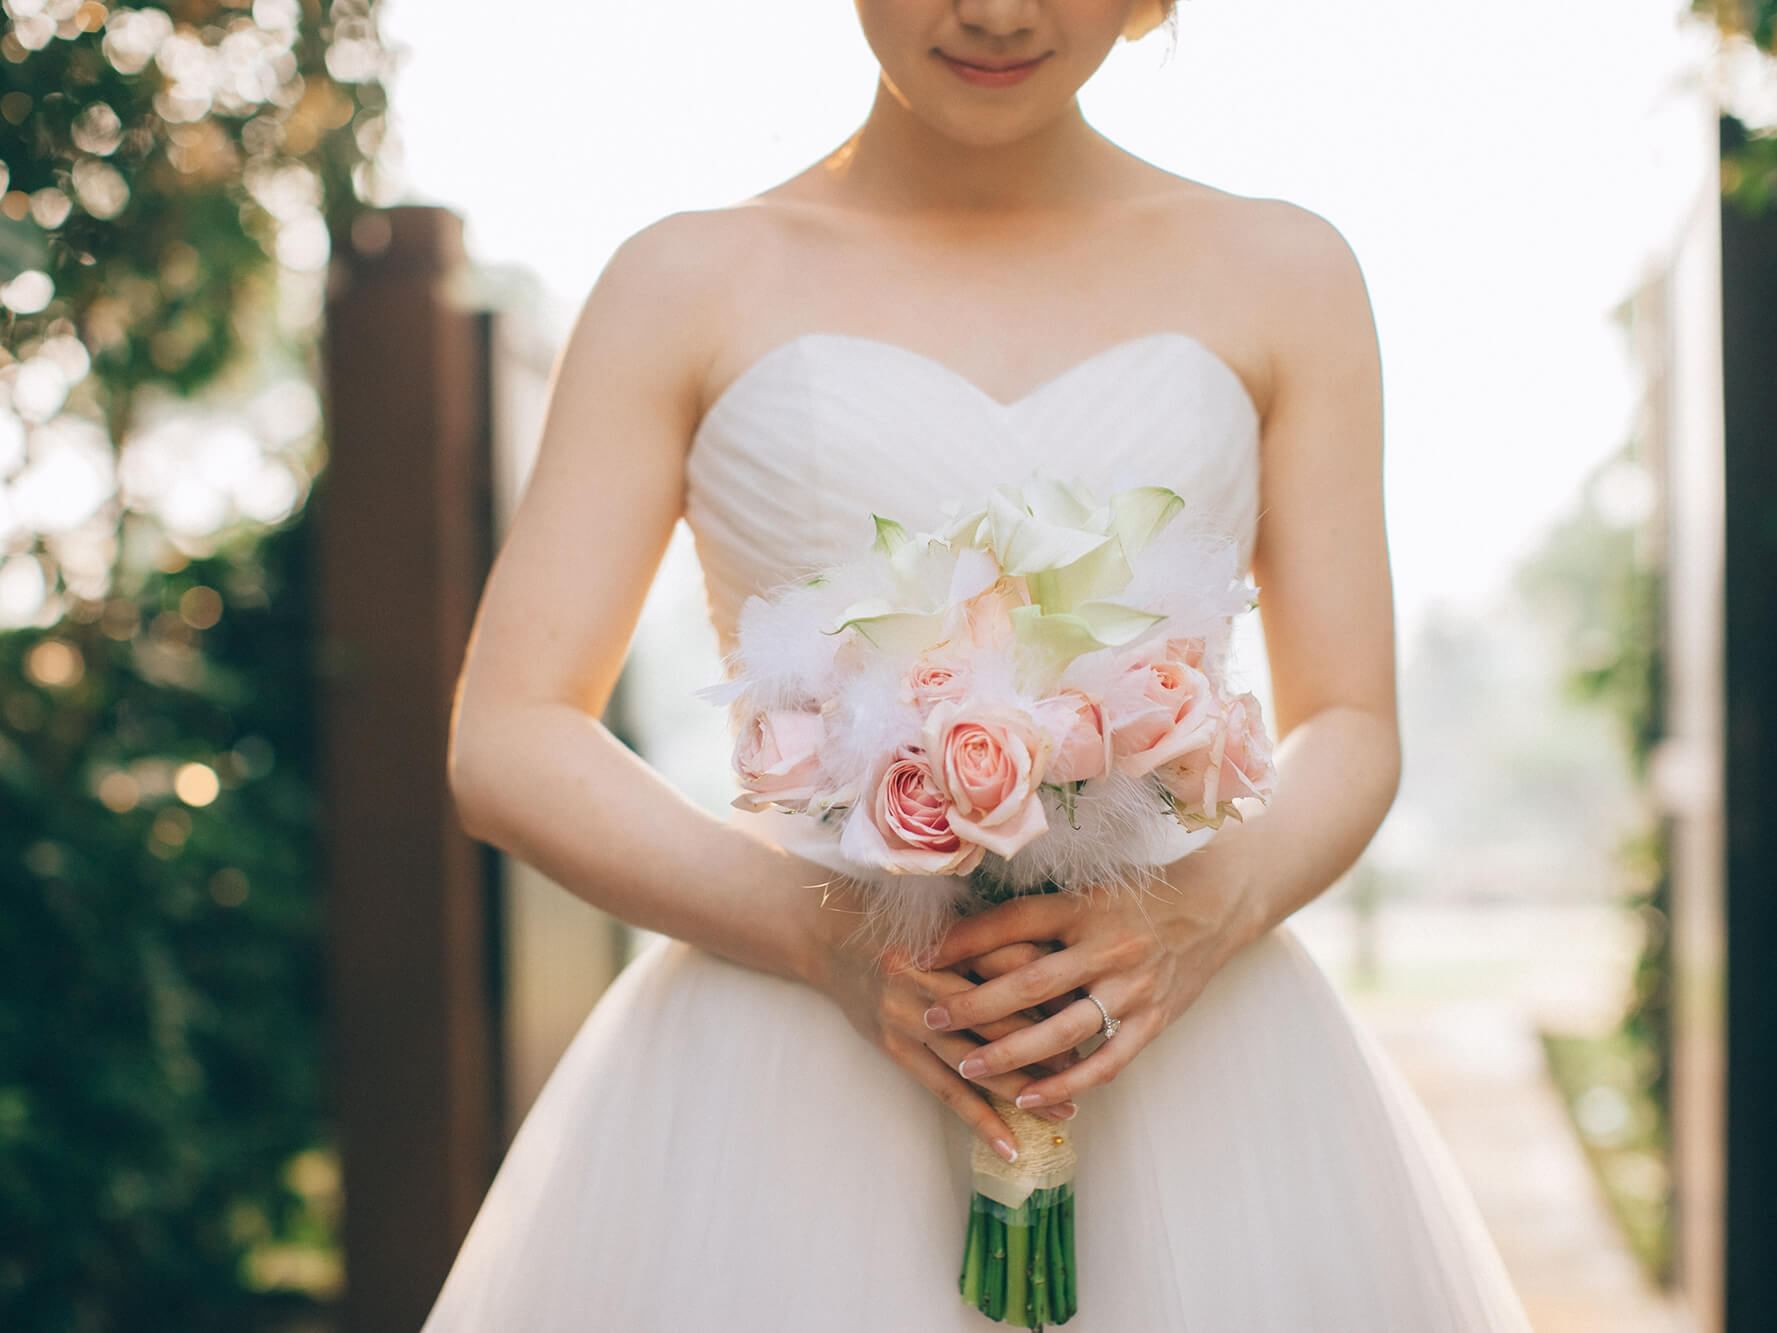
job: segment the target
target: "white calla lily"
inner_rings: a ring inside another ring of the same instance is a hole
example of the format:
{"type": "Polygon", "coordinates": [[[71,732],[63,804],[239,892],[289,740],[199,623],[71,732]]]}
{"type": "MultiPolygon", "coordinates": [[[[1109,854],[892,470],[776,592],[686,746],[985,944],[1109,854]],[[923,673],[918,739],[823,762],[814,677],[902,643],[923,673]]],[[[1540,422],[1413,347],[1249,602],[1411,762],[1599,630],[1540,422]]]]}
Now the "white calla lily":
{"type": "Polygon", "coordinates": [[[1148,544],[1185,505],[1183,497],[1169,488],[1158,486],[1145,486],[1127,489],[1113,496],[1110,501],[1111,525],[1121,544],[1126,558],[1133,558],[1148,544]]]}
{"type": "Polygon", "coordinates": [[[1065,567],[1101,548],[1112,539],[1108,532],[1097,532],[1056,522],[1038,515],[1012,495],[997,492],[990,502],[987,521],[990,529],[993,550],[1007,574],[1018,576],[1041,574],[1065,567]]]}
{"type": "Polygon", "coordinates": [[[884,559],[890,572],[890,590],[885,594],[862,599],[844,608],[825,632],[834,635],[852,627],[880,650],[913,653],[949,634],[957,607],[991,587],[1000,573],[992,554],[982,549],[952,546],[936,533],[911,534],[897,522],[873,514],[877,534],[872,550],[884,559]]]}
{"type": "Polygon", "coordinates": [[[846,609],[828,633],[835,634],[849,628],[854,629],[876,647],[888,652],[913,654],[943,636],[947,618],[943,612],[911,611],[897,608],[884,599],[869,599],[846,609]]]}
{"type": "Polygon", "coordinates": [[[1162,615],[1112,602],[1085,602],[1069,611],[1049,613],[1036,604],[1013,608],[1010,612],[1016,641],[1049,677],[1057,676],[1074,658],[1100,649],[1125,647],[1135,642],[1166,618],[1162,615]]]}

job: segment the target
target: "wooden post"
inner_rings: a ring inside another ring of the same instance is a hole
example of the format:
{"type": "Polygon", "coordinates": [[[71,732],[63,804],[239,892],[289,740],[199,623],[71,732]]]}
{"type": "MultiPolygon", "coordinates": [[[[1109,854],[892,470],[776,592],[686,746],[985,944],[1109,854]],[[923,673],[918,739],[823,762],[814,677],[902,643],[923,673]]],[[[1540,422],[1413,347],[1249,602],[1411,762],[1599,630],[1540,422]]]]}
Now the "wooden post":
{"type": "MultiPolygon", "coordinates": [[[[1723,336],[1725,468],[1725,733],[1724,776],[1726,993],[1725,1320],[1728,1333],[1770,1328],[1777,1302],[1777,1137],[1772,1127],[1777,1098],[1777,815],[1777,515],[1777,209],[1749,218],[1725,202],[1722,210],[1723,336]]],[[[1724,149],[1733,148],[1745,132],[1732,120],[1724,122],[1724,149]]]]}
{"type": "Polygon", "coordinates": [[[337,243],[324,351],[330,457],[315,492],[321,743],[320,821],[327,910],[334,1105],[345,1179],[346,1329],[371,1333],[419,1328],[491,1178],[499,1141],[495,914],[489,853],[462,833],[448,788],[446,760],[450,702],[491,551],[487,426],[487,320],[453,302],[447,287],[464,264],[460,220],[443,209],[413,207],[366,215],[337,243]]]}

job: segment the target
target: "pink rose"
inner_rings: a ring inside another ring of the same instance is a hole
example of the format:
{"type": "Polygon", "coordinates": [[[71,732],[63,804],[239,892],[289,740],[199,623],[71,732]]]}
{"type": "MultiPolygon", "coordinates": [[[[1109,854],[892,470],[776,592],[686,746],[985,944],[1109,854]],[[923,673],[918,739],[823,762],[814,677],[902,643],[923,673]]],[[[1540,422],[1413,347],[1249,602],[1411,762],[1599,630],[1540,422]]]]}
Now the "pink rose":
{"type": "Polygon", "coordinates": [[[1218,827],[1232,810],[1235,797],[1268,798],[1273,792],[1277,778],[1270,739],[1262,720],[1258,698],[1248,691],[1227,700],[1220,711],[1214,741],[1208,749],[1187,754],[1155,770],[1157,776],[1176,800],[1175,813],[1187,827],[1218,827]]]}
{"type": "Polygon", "coordinates": [[[1036,709],[1038,719],[1050,735],[1052,754],[1043,779],[1048,782],[1065,783],[1100,777],[1107,769],[1107,760],[1102,711],[1097,702],[1078,689],[1065,688],[1039,701],[1036,709]]]}
{"type": "Polygon", "coordinates": [[[878,768],[866,785],[867,799],[854,807],[841,832],[841,851],[851,859],[896,873],[965,875],[974,870],[984,855],[984,847],[964,841],[952,824],[953,804],[936,783],[926,755],[917,745],[902,745],[878,768]]]}
{"type": "Polygon", "coordinates": [[[1142,661],[1131,665],[1107,708],[1112,752],[1118,769],[1137,775],[1151,772],[1160,765],[1213,742],[1220,703],[1210,679],[1195,667],[1177,660],[1142,661]]]}
{"type": "Polygon", "coordinates": [[[800,710],[776,709],[757,711],[738,732],[732,764],[745,790],[732,803],[739,808],[756,811],[776,805],[796,811],[818,792],[821,775],[819,749],[825,739],[825,723],[820,713],[800,710]]]}
{"type": "Polygon", "coordinates": [[[925,751],[931,756],[935,781],[955,804],[949,822],[962,836],[1008,858],[1048,828],[1039,792],[1052,745],[1046,732],[1030,717],[1015,710],[985,708],[954,699],[937,703],[927,717],[924,732],[925,751]]]}
{"type": "Polygon", "coordinates": [[[1013,643],[1012,609],[1028,603],[1029,599],[1022,579],[1001,575],[990,587],[961,603],[962,619],[961,637],[974,648],[992,651],[1009,651],[1013,643]]]}
{"type": "Polygon", "coordinates": [[[909,700],[923,712],[939,700],[961,697],[968,685],[967,669],[961,664],[927,654],[918,661],[907,675],[905,693],[909,700]]]}

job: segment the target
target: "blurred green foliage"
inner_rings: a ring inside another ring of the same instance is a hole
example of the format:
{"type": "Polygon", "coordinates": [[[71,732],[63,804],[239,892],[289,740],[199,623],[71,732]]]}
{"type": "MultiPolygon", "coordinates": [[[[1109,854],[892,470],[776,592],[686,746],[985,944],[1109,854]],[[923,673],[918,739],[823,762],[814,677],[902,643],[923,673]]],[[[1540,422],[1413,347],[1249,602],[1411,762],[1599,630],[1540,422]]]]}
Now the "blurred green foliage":
{"type": "MultiPolygon", "coordinates": [[[[1641,942],[1618,1027],[1602,1037],[1544,1034],[1552,1074],[1569,1101],[1577,1129],[1632,1247],[1656,1283],[1672,1281],[1674,1250],[1670,1160],[1671,1052],[1670,827],[1649,796],[1647,817],[1621,843],[1617,853],[1625,884],[1624,905],[1641,927],[1641,942]],[[1600,1132],[1591,1125],[1600,1104],[1621,1108],[1622,1125],[1600,1132]]],[[[1664,568],[1651,544],[1657,483],[1634,440],[1594,473],[1583,502],[1554,528],[1517,576],[1518,589],[1567,647],[1564,684],[1571,699],[1604,710],[1615,722],[1630,769],[1645,789],[1657,745],[1665,733],[1664,568]]]]}
{"type": "Polygon", "coordinates": [[[0,1326],[12,1330],[247,1329],[257,1307],[247,1256],[298,1225],[308,1204],[286,1177],[292,1159],[321,1140],[319,956],[311,858],[311,725],[303,659],[302,528],[294,525],[245,549],[228,551],[157,580],[137,598],[85,609],[50,630],[0,636],[0,677],[7,681],[0,744],[0,858],[12,879],[0,932],[0,1326]],[[208,630],[193,629],[180,608],[206,622],[219,593],[229,610],[208,630]]]}
{"type": "MultiPolygon", "coordinates": [[[[10,1333],[260,1329],[339,1286],[325,1108],[319,898],[313,875],[307,540],[300,509],[274,524],[235,520],[209,533],[173,532],[120,486],[78,527],[0,523],[0,601],[16,600],[18,570],[41,571],[41,613],[0,636],[0,1325],[10,1333]]],[[[72,422],[125,455],[145,408],[264,379],[268,362],[312,379],[317,321],[285,309],[318,310],[329,236],[371,194],[387,113],[373,0],[169,0],[159,5],[70,0],[6,0],[0,70],[0,428],[23,442],[15,459],[0,448],[0,498],[46,493],[6,473],[43,467],[72,422]],[[20,378],[54,360],[66,395],[26,398],[20,378]]]]}
{"type": "Polygon", "coordinates": [[[1777,49],[1777,0],[1692,0],[1692,10],[1712,16],[1725,33],[1747,36],[1767,52],[1777,49]]]}
{"type": "MultiPolygon", "coordinates": [[[[1769,212],[1777,202],[1777,128],[1751,133],[1739,132],[1723,150],[1722,187],[1724,195],[1749,216],[1769,212]]],[[[1693,11],[1710,16],[1728,39],[1749,41],[1768,56],[1777,59],[1777,0],[1690,0],[1693,11]]],[[[1777,81],[1777,64],[1767,67],[1767,76],[1777,81]]]]}
{"type": "Polygon", "coordinates": [[[6,170],[0,264],[44,253],[55,297],[41,312],[11,315],[6,346],[15,350],[59,323],[71,322],[93,356],[93,372],[121,439],[135,388],[150,385],[191,393],[225,368],[240,345],[239,320],[270,280],[281,227],[315,208],[340,205],[365,189],[386,128],[386,94],[374,77],[347,82],[329,71],[358,76],[378,70],[371,0],[171,0],[161,5],[107,5],[66,0],[7,0],[7,9],[37,13],[13,18],[0,42],[0,142],[6,170]]]}
{"type": "Polygon", "coordinates": [[[1603,1187],[1604,1196],[1633,1253],[1655,1282],[1671,1282],[1674,1271],[1669,1125],[1660,1104],[1646,1093],[1650,1048],[1625,1030],[1599,1036],[1543,1033],[1541,1039],[1551,1075],[1569,1101],[1582,1149],[1603,1187]]]}

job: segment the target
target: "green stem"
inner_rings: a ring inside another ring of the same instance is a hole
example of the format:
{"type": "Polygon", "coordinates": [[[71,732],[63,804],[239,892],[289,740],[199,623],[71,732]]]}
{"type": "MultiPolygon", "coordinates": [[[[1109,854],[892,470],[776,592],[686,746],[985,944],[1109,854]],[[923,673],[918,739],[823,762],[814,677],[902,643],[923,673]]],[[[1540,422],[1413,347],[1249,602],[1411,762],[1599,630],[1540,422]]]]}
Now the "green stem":
{"type": "Polygon", "coordinates": [[[1002,1258],[998,1317],[1003,1321],[1011,1321],[1018,1316],[1010,1301],[1012,1281],[1011,1225],[1002,1215],[998,1225],[999,1245],[1002,1258]]]}
{"type": "Polygon", "coordinates": [[[996,1213],[990,1213],[990,1278],[988,1284],[989,1306],[988,1314],[997,1321],[1003,1318],[1005,1309],[1006,1256],[1005,1235],[1005,1224],[996,1213]]]}
{"type": "Polygon", "coordinates": [[[1058,1198],[1053,1201],[1050,1211],[1050,1224],[1048,1236],[1048,1245],[1051,1280],[1051,1317],[1057,1323],[1064,1321],[1068,1315],[1067,1303],[1069,1279],[1062,1251],[1062,1200],[1058,1198]]]}
{"type": "Polygon", "coordinates": [[[1052,1317],[1049,1294],[1050,1286],[1049,1237],[1053,1210],[1046,1200],[1034,1208],[1032,1293],[1034,1321],[1039,1326],[1050,1321],[1052,1317]]]}
{"type": "Polygon", "coordinates": [[[1030,1255],[1030,1230],[1027,1224],[1010,1223],[1007,1230],[1007,1266],[1006,1305],[1008,1320],[1026,1328],[1030,1327],[1027,1305],[1029,1297],[1028,1266],[1030,1255]]]}
{"type": "Polygon", "coordinates": [[[971,1210],[961,1282],[962,1300],[979,1309],[981,1295],[982,1263],[985,1246],[983,1232],[984,1213],[971,1210]]]}
{"type": "Polygon", "coordinates": [[[1067,1277],[1066,1285],[1067,1295],[1065,1309],[1067,1318],[1077,1311],[1079,1301],[1074,1233],[1074,1196],[1070,1191],[1063,1201],[1061,1215],[1062,1226],[1061,1231],[1063,1264],[1067,1277]]]}

